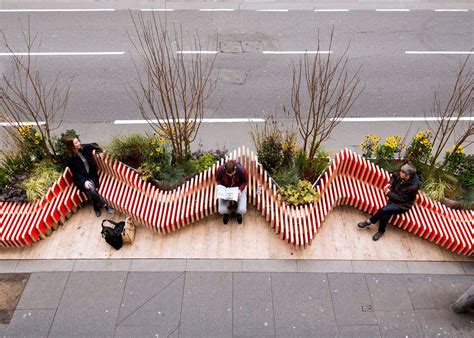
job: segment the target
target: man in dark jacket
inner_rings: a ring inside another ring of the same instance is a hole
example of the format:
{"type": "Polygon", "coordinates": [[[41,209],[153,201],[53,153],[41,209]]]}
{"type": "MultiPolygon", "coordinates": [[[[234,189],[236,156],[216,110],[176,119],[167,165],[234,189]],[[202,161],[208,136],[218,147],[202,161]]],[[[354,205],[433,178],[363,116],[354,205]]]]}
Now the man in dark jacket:
{"type": "Polygon", "coordinates": [[[243,222],[242,215],[246,213],[247,195],[247,190],[246,190],[248,179],[248,174],[246,169],[236,161],[230,160],[218,168],[216,180],[217,185],[221,185],[227,188],[234,187],[239,187],[239,195],[236,207],[231,204],[236,202],[218,199],[218,212],[223,215],[223,223],[227,224],[229,220],[231,211],[235,207],[236,218],[239,224],[243,222]]]}
{"type": "Polygon", "coordinates": [[[395,214],[401,214],[409,210],[415,202],[419,187],[419,179],[416,172],[416,168],[410,164],[406,164],[401,167],[400,172],[398,172],[393,174],[388,185],[384,189],[385,194],[388,198],[388,203],[380,209],[371,217],[366,221],[358,223],[358,228],[365,228],[380,221],[379,225],[378,232],[373,235],[372,239],[376,241],[382,237],[385,231],[387,223],[390,217],[395,214]]]}

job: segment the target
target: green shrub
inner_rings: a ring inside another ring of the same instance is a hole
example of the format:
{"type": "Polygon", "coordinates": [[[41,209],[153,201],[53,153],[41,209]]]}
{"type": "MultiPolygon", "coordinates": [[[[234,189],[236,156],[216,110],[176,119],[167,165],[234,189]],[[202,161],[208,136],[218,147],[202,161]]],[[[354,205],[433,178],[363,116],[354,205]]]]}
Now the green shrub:
{"type": "Polygon", "coordinates": [[[319,197],[319,193],[313,188],[311,183],[307,181],[303,180],[299,180],[298,184],[295,186],[291,186],[281,187],[279,190],[280,195],[278,197],[280,201],[284,200],[288,203],[297,206],[303,204],[314,203],[319,197]]]}
{"type": "Polygon", "coordinates": [[[321,149],[318,149],[313,159],[306,158],[304,162],[303,169],[301,175],[303,179],[311,182],[315,182],[318,177],[325,171],[328,166],[330,162],[330,158],[328,157],[328,153],[321,149]]]}
{"type": "Polygon", "coordinates": [[[430,179],[423,185],[422,190],[432,199],[436,201],[440,201],[446,196],[447,192],[453,189],[453,186],[448,183],[447,182],[440,179],[436,180],[432,179],[430,179]]]}
{"type": "MultiPolygon", "coordinates": [[[[158,163],[157,158],[161,158],[166,153],[165,149],[160,142],[161,141],[153,136],[138,134],[132,134],[125,136],[115,136],[106,148],[107,153],[114,159],[118,160],[132,167],[137,169],[141,166],[143,162],[149,161],[151,163],[158,163]]],[[[165,144],[166,140],[162,142],[165,144]]]]}
{"type": "Polygon", "coordinates": [[[62,173],[60,169],[56,166],[47,160],[44,160],[34,165],[33,169],[28,179],[24,181],[22,185],[25,190],[28,201],[32,203],[41,198],[45,195],[48,189],[54,182],[58,180],[62,173]]]}
{"type": "Polygon", "coordinates": [[[19,153],[14,155],[5,155],[5,158],[3,160],[2,167],[7,176],[10,177],[20,173],[29,173],[31,170],[34,162],[30,155],[25,153],[19,153]]]}
{"type": "Polygon", "coordinates": [[[421,163],[428,163],[431,158],[431,153],[433,145],[431,141],[432,136],[430,130],[422,130],[415,135],[411,141],[406,151],[405,158],[408,162],[421,163]]]}
{"type": "Polygon", "coordinates": [[[457,170],[457,177],[460,185],[469,189],[474,189],[474,154],[469,154],[471,155],[464,156],[462,161],[459,164],[459,166],[457,170]]]}
{"type": "Polygon", "coordinates": [[[142,164],[138,169],[139,174],[142,180],[148,181],[149,180],[154,179],[159,177],[161,169],[161,165],[147,161],[142,163],[142,164]]]}
{"type": "Polygon", "coordinates": [[[7,173],[4,168],[0,167],[0,190],[2,190],[9,182],[9,178],[7,173]]]}
{"type": "Polygon", "coordinates": [[[265,138],[261,144],[261,147],[257,150],[258,160],[267,171],[272,175],[282,166],[284,158],[283,148],[280,141],[274,138],[265,138]]]}
{"type": "Polygon", "coordinates": [[[200,154],[196,160],[192,160],[190,161],[191,163],[194,167],[194,171],[197,173],[201,172],[213,166],[216,162],[214,155],[208,152],[205,152],[200,154]]]}
{"type": "Polygon", "coordinates": [[[289,186],[295,186],[298,184],[299,180],[299,172],[298,168],[294,167],[286,169],[285,168],[278,170],[274,177],[273,177],[275,181],[280,187],[289,186]]]}

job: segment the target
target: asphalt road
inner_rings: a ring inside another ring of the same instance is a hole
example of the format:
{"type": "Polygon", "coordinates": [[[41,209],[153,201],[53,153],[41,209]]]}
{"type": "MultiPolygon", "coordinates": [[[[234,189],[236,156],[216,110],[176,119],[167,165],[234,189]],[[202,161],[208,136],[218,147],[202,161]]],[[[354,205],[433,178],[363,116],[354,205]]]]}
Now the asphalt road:
{"type": "MultiPolygon", "coordinates": [[[[405,51],[472,51],[474,46],[473,20],[474,11],[460,12],[436,12],[432,10],[414,10],[407,12],[379,12],[372,10],[351,10],[347,12],[314,12],[310,10],[281,12],[236,11],[228,12],[202,12],[195,9],[155,14],[165,19],[168,25],[182,25],[184,32],[199,32],[203,50],[218,50],[215,67],[219,72],[219,84],[208,106],[210,113],[207,117],[261,117],[264,112],[282,113],[282,107],[290,103],[291,75],[292,64],[300,59],[302,55],[266,55],[261,51],[295,51],[314,50],[316,45],[316,31],[320,30],[323,50],[327,49],[328,35],[333,25],[335,30],[333,57],[339,56],[350,42],[349,56],[352,70],[362,65],[360,76],[366,88],[349,115],[355,117],[430,116],[433,87],[439,87],[441,93],[447,93],[451,87],[457,68],[466,55],[408,55],[405,51]],[[247,51],[242,46],[249,42],[256,48],[247,51]]],[[[137,78],[133,64],[134,52],[128,34],[133,34],[133,27],[128,10],[119,10],[111,12],[0,12],[0,26],[15,51],[24,51],[19,23],[30,18],[32,30],[41,33],[41,52],[124,52],[120,55],[84,56],[38,56],[39,68],[47,79],[60,72],[66,81],[71,81],[71,97],[65,118],[65,122],[109,122],[120,119],[141,119],[126,89],[137,78]]],[[[9,57],[0,56],[0,72],[8,71],[9,57]]],[[[0,52],[7,52],[2,46],[0,52]]]]}

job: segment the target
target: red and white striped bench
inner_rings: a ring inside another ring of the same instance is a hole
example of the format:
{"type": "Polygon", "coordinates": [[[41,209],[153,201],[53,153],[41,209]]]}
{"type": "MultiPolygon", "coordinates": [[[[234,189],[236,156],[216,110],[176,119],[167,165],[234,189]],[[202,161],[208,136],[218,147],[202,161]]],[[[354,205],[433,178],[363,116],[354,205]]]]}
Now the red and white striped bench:
{"type": "MultiPolygon", "coordinates": [[[[372,214],[387,202],[382,188],[389,182],[389,176],[387,172],[348,149],[344,149],[335,156],[330,165],[315,186],[320,195],[318,201],[312,204],[295,207],[279,201],[277,187],[273,180],[258,162],[255,154],[243,146],[230,154],[226,159],[236,159],[249,170],[248,200],[262,215],[282,240],[294,245],[303,247],[310,244],[327,216],[336,205],[347,205],[372,214]]],[[[217,167],[225,161],[217,162],[209,169],[196,175],[181,186],[171,191],[162,191],[150,183],[141,180],[137,172],[124,164],[110,159],[107,155],[96,155],[101,184],[100,192],[109,204],[122,213],[133,216],[134,220],[162,234],[172,232],[217,212],[215,191],[217,167]]],[[[43,237],[74,212],[87,198],[73,186],[71,173],[67,170],[41,201],[33,204],[0,203],[0,246],[25,246],[43,237]]],[[[394,217],[389,221],[398,227],[460,254],[472,256],[474,248],[474,211],[453,210],[431,200],[424,193],[419,193],[415,206],[407,213],[394,217]]]]}

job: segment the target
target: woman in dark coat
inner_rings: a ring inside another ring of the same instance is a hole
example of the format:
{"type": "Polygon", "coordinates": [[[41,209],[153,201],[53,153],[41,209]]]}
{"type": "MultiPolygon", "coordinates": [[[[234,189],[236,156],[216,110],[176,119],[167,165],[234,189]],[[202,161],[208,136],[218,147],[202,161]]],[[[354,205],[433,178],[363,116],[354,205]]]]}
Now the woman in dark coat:
{"type": "Polygon", "coordinates": [[[78,137],[68,138],[64,139],[67,151],[66,163],[73,175],[73,181],[76,187],[87,195],[93,206],[96,216],[100,218],[101,214],[100,208],[104,207],[110,215],[113,213],[113,209],[107,206],[102,196],[98,193],[99,185],[99,181],[96,164],[93,155],[94,146],[87,144],[82,145],[78,137]]]}

